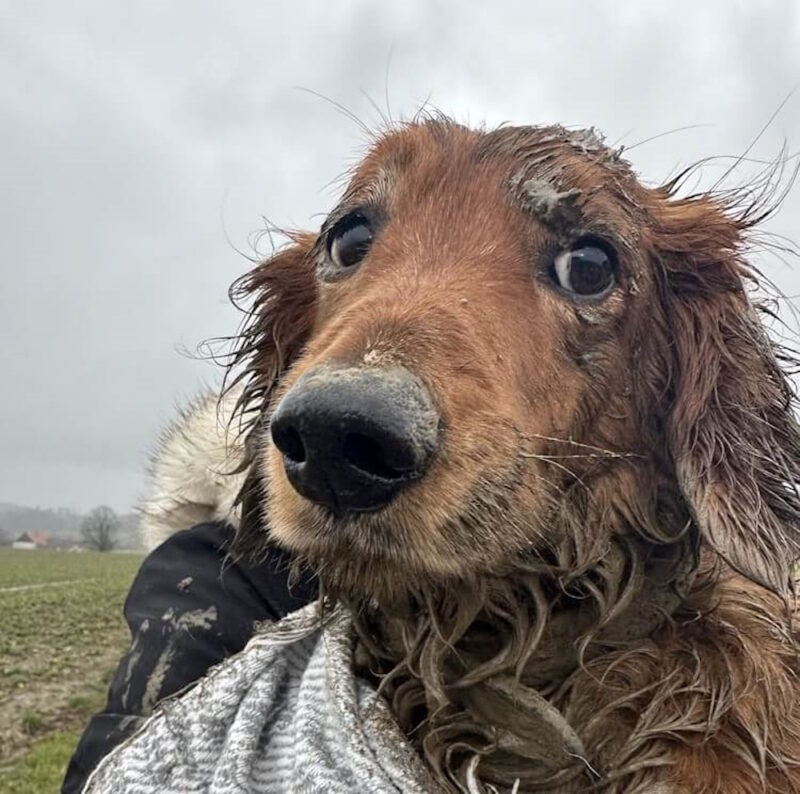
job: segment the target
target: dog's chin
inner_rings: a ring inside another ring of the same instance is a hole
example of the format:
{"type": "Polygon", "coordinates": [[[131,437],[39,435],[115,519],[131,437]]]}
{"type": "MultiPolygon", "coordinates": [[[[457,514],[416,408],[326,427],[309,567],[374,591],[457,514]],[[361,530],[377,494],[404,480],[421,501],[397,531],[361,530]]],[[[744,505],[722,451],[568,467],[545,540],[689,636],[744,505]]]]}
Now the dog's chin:
{"type": "Polygon", "coordinates": [[[391,507],[371,513],[336,514],[302,499],[291,498],[292,509],[285,504],[278,506],[275,499],[270,500],[271,508],[268,517],[271,538],[316,572],[328,593],[352,599],[374,599],[385,604],[404,600],[412,592],[444,585],[464,575],[463,558],[438,547],[443,533],[430,525],[425,532],[412,532],[391,507]]]}
{"type": "Polygon", "coordinates": [[[293,557],[316,573],[325,593],[354,605],[372,603],[387,613],[404,614],[409,607],[432,596],[467,586],[479,586],[480,580],[513,573],[521,557],[526,555],[533,546],[520,543],[516,550],[508,544],[496,549],[489,539],[485,542],[460,543],[455,549],[446,526],[426,526],[423,531],[411,531],[393,518],[391,509],[368,514],[335,515],[315,505],[307,505],[298,513],[289,516],[284,509],[280,518],[273,515],[269,525],[272,539],[291,553],[293,557]]]}

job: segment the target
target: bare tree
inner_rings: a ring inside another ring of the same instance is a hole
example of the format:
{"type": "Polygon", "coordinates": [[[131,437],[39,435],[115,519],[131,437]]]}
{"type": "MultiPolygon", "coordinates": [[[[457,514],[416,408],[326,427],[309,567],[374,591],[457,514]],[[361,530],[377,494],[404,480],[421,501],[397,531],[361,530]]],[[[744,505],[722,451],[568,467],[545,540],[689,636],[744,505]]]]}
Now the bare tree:
{"type": "Polygon", "coordinates": [[[116,536],[119,526],[119,520],[116,514],[109,506],[99,506],[91,511],[84,519],[82,523],[81,534],[84,544],[87,548],[98,551],[111,551],[117,544],[116,536]]]}

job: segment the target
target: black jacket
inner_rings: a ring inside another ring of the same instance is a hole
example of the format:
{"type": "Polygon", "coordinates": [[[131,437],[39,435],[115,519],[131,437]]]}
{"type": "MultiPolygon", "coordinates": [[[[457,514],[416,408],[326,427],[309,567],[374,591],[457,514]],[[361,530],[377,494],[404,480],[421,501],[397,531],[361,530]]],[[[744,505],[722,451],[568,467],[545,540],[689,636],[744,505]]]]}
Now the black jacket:
{"type": "Polygon", "coordinates": [[[69,764],[62,787],[62,794],[78,794],[97,763],[118,744],[133,733],[157,702],[195,683],[214,665],[243,648],[261,620],[275,621],[316,597],[316,583],[310,578],[304,579],[290,592],[288,584],[288,556],[274,547],[263,562],[252,565],[231,560],[226,552],[232,529],[222,524],[206,523],[173,535],[145,559],[132,585],[123,610],[132,635],[131,647],[122,659],[111,684],[105,709],[91,719],[69,764]]]}

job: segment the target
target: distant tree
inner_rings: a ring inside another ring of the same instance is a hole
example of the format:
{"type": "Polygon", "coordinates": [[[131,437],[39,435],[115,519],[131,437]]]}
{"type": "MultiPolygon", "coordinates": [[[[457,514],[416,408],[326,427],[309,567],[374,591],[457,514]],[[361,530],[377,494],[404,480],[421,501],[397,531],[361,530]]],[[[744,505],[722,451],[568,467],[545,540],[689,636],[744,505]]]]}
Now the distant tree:
{"type": "Polygon", "coordinates": [[[119,528],[119,520],[116,514],[109,506],[99,506],[91,511],[83,520],[81,528],[81,534],[83,543],[87,548],[98,551],[109,551],[116,547],[117,543],[116,535],[119,528]]]}
{"type": "Polygon", "coordinates": [[[10,545],[12,541],[12,536],[0,525],[0,546],[10,545]]]}

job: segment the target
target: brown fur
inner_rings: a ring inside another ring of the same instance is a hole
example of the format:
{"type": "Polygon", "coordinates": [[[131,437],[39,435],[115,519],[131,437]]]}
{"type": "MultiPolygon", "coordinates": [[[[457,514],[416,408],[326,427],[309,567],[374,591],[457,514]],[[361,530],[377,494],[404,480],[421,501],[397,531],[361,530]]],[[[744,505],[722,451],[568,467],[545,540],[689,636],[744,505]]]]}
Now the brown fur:
{"type": "Polygon", "coordinates": [[[255,300],[234,358],[245,386],[240,409],[252,418],[242,535],[263,544],[266,532],[317,569],[326,596],[345,602],[358,618],[358,663],[380,683],[400,722],[447,791],[490,791],[492,787],[559,792],[800,792],[800,686],[790,612],[793,567],[800,554],[800,445],[791,392],[747,288],[755,276],[745,259],[747,231],[764,217],[758,202],[743,203],[742,194],[675,197],[676,184],[649,190],[593,132],[530,127],[475,132],[438,118],[406,125],[381,137],[357,168],[341,202],[318,235],[296,235],[291,246],[254,270],[239,287],[255,300]],[[378,513],[336,518],[294,492],[265,430],[271,407],[304,372],[324,362],[370,367],[400,364],[424,380],[444,421],[443,445],[426,475],[378,513]],[[587,231],[613,242],[620,259],[619,284],[602,302],[576,303],[552,290],[545,270],[554,255],[587,231]],[[347,210],[368,203],[384,219],[365,262],[348,277],[326,284],[317,279],[327,228],[347,210]]]}

